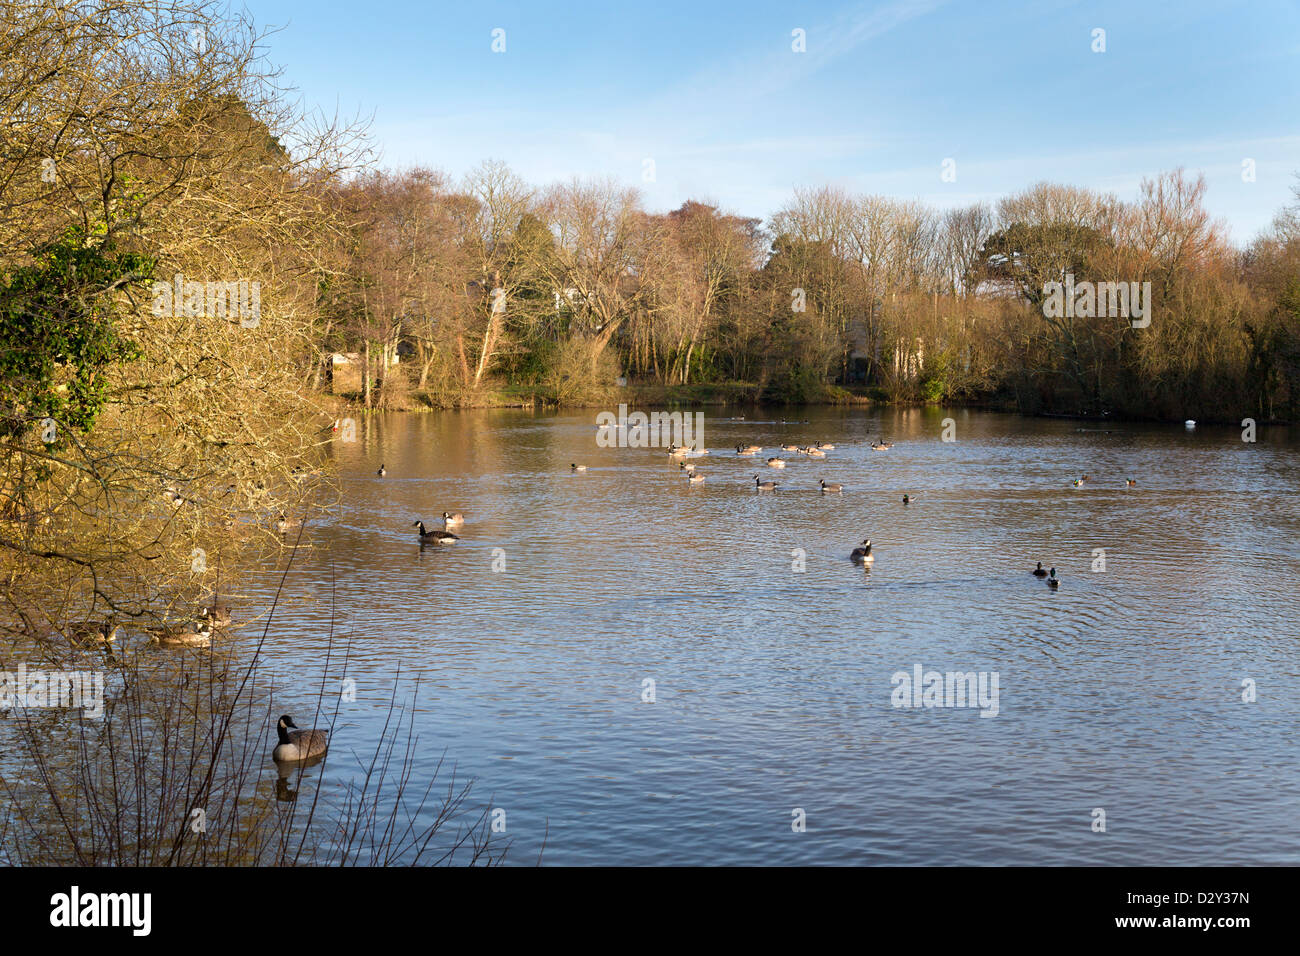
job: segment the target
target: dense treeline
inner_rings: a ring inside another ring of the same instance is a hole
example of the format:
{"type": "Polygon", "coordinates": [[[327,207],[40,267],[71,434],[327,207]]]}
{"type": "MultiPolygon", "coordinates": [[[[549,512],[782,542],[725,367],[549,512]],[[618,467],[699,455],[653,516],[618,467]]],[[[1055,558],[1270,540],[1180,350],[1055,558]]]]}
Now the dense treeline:
{"type": "Polygon", "coordinates": [[[1023,410],[1165,418],[1294,417],[1300,341],[1296,278],[1299,252],[1293,208],[1245,251],[1234,248],[1204,208],[1205,181],[1176,170],[1144,182],[1136,201],[1065,185],[1036,184],[997,203],[939,212],[922,204],[829,189],[801,190],[765,224],[694,200],[665,215],[644,210],[637,192],[612,182],[578,182],[534,189],[498,163],[487,162],[459,183],[428,169],[371,172],[337,188],[348,234],[337,278],[321,308],[321,343],[328,350],[363,352],[365,403],[391,404],[412,385],[441,403],[465,398],[496,382],[536,387],[563,401],[594,400],[618,377],[661,385],[749,383],[753,395],[793,401],[826,399],[846,385],[886,401],[997,402],[1023,410]],[[1076,283],[1150,283],[1151,323],[1137,328],[1127,315],[1045,315],[1044,287],[1069,278],[1076,283]]]}
{"type": "Polygon", "coordinates": [[[99,3],[0,3],[0,240],[0,632],[40,635],[58,629],[68,607],[92,607],[140,622],[184,613],[217,588],[221,572],[250,541],[276,541],[267,524],[313,494],[313,482],[301,480],[319,436],[322,408],[303,373],[316,365],[320,287],[335,265],[332,186],[365,165],[365,145],[350,129],[297,112],[263,64],[262,38],[214,2],[109,0],[99,3]],[[234,283],[235,296],[215,303],[207,283],[234,283]],[[179,293],[160,298],[154,284],[179,293]]]}

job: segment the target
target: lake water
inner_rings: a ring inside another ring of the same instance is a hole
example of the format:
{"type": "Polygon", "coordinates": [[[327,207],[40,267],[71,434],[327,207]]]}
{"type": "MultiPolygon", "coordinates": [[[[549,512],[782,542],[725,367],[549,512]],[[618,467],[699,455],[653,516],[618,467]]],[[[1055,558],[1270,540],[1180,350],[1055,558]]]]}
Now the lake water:
{"type": "MultiPolygon", "coordinates": [[[[343,491],[338,511],[309,523],[265,652],[284,709],[311,712],[331,611],[349,645],[358,701],[341,705],[326,776],[344,774],[373,748],[395,680],[420,736],[415,780],[425,780],[440,758],[476,783],[472,803],[504,809],[515,862],[561,864],[1293,864],[1300,862],[1297,619],[1293,582],[1300,565],[1300,445],[1282,429],[1264,429],[1251,445],[1233,428],[1109,425],[941,410],[747,409],[706,412],[702,485],[688,486],[662,449],[598,448],[594,411],[558,414],[497,410],[382,416],[361,423],[357,443],[333,445],[343,491]],[[997,673],[999,709],[892,707],[893,674],[922,670],[997,673]],[[433,528],[443,510],[465,512],[463,540],[452,548],[420,548],[411,524],[420,517],[433,528]],[[762,465],[775,445],[834,442],[824,462],[795,456],[783,473],[762,465]],[[877,560],[868,574],[848,561],[849,550],[869,535],[877,560]],[[1037,560],[1056,567],[1063,583],[1055,592],[1028,573],[1037,560]],[[776,494],[756,494],[753,474],[782,483],[776,494]],[[764,457],[737,458],[739,442],[763,444],[764,457]],[[846,485],[844,495],[819,495],[820,477],[846,485]],[[955,419],[955,442],[939,440],[946,415],[955,419]],[[897,444],[873,453],[869,441],[884,434],[897,444]],[[792,830],[795,807],[806,814],[806,833],[792,830]],[[1244,680],[1254,680],[1258,700],[1242,701],[1244,680]],[[1106,833],[1093,832],[1096,808],[1105,811],[1106,833]]],[[[247,579],[235,610],[256,613],[270,576],[247,579]]]]}

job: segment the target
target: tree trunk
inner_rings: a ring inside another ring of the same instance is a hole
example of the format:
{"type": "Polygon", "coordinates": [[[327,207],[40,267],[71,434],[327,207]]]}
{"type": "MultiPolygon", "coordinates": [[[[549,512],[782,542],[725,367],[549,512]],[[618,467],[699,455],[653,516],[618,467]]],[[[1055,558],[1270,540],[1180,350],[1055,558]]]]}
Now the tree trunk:
{"type": "Polygon", "coordinates": [[[363,364],[363,384],[364,406],[368,410],[371,406],[371,374],[370,351],[370,341],[368,335],[364,341],[363,364]]]}
{"type": "Polygon", "coordinates": [[[473,381],[473,387],[477,389],[486,370],[498,335],[497,313],[490,313],[487,329],[485,331],[482,348],[473,381]]]}

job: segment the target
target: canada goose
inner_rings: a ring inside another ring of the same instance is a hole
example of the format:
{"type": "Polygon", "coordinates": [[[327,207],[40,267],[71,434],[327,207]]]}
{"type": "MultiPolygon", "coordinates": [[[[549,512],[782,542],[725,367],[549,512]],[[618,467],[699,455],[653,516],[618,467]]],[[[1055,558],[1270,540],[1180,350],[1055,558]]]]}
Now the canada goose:
{"type": "Polygon", "coordinates": [[[741,456],[752,456],[762,451],[762,447],[755,445],[741,446],[743,445],[737,445],[737,454],[741,456]]]}
{"type": "Polygon", "coordinates": [[[872,442],[870,446],[872,450],[879,451],[888,450],[893,447],[893,443],[886,443],[883,439],[878,442],[872,442]]]}
{"type": "Polygon", "coordinates": [[[789,452],[797,452],[801,450],[798,445],[790,444],[785,444],[780,446],[781,450],[789,452]]]}
{"type": "Polygon", "coordinates": [[[703,482],[705,480],[705,476],[691,471],[687,476],[688,483],[694,484],[703,482]]]}
{"type": "Polygon", "coordinates": [[[386,476],[387,472],[386,468],[386,464],[381,464],[381,466],[377,472],[377,476],[382,478],[386,476]]]}
{"type": "Polygon", "coordinates": [[[573,463],[571,465],[571,470],[574,472],[582,472],[587,470],[587,466],[573,463]]]}
{"type": "Polygon", "coordinates": [[[910,497],[907,493],[903,497],[902,502],[905,506],[910,504],[910,497]]]}
{"type": "Polygon", "coordinates": [[[809,447],[804,450],[804,453],[808,456],[814,458],[826,458],[826,452],[817,448],[809,447]]]}
{"type": "Polygon", "coordinates": [[[200,619],[214,627],[221,628],[229,626],[231,619],[229,608],[215,601],[211,604],[203,606],[199,612],[200,619]]]}
{"type": "Polygon", "coordinates": [[[786,468],[786,463],[784,460],[777,457],[767,458],[767,466],[774,468],[786,468]]]}
{"type": "Polygon", "coordinates": [[[843,485],[840,483],[828,483],[823,479],[819,481],[822,494],[823,493],[842,493],[843,489],[843,485]]]}
{"type": "Polygon", "coordinates": [[[689,454],[690,450],[688,447],[680,446],[672,444],[668,451],[669,457],[684,457],[689,454]]]}
{"type": "Polygon", "coordinates": [[[299,519],[291,519],[282,514],[276,522],[275,527],[280,534],[285,534],[289,531],[298,527],[301,523],[299,519]]]}
{"type": "Polygon", "coordinates": [[[193,647],[207,647],[211,645],[212,629],[209,623],[190,622],[175,626],[164,624],[156,625],[147,629],[153,641],[162,646],[193,647]]]}
{"type": "Polygon", "coordinates": [[[861,546],[854,549],[851,553],[850,558],[855,563],[864,564],[870,564],[874,562],[874,557],[871,552],[872,548],[870,539],[864,539],[861,546]]]}
{"type": "Polygon", "coordinates": [[[689,463],[683,462],[679,464],[679,471],[684,472],[687,476],[694,475],[696,471],[696,465],[689,463]]]}
{"type": "Polygon", "coordinates": [[[423,543],[448,544],[453,544],[457,541],[460,540],[458,536],[447,531],[441,530],[428,531],[425,526],[422,520],[418,520],[412,524],[419,529],[419,540],[423,543]]]}
{"type": "Polygon", "coordinates": [[[295,762],[325,755],[328,748],[328,731],[323,729],[299,730],[289,715],[282,715],[277,723],[278,745],[273,749],[272,758],[278,762],[295,762]]]}
{"type": "Polygon", "coordinates": [[[756,489],[760,491],[775,491],[779,484],[770,480],[762,482],[756,474],[754,478],[756,489]]]}
{"type": "Polygon", "coordinates": [[[89,621],[72,622],[66,626],[66,634],[75,643],[111,643],[115,641],[118,629],[111,616],[103,622],[89,621]]]}
{"type": "Polygon", "coordinates": [[[1053,589],[1057,589],[1059,586],[1059,580],[1056,576],[1055,568],[1053,566],[1050,570],[1047,582],[1048,586],[1053,589]]]}
{"type": "Polygon", "coordinates": [[[1048,575],[1048,571],[1043,568],[1041,562],[1037,562],[1036,568],[1031,573],[1037,577],[1045,577],[1048,575]]]}
{"type": "Polygon", "coordinates": [[[816,447],[823,450],[834,450],[836,446],[834,444],[825,442],[818,442],[816,447]]]}
{"type": "Polygon", "coordinates": [[[444,512],[442,518],[445,528],[456,527],[463,526],[465,520],[462,513],[452,513],[444,512]]]}

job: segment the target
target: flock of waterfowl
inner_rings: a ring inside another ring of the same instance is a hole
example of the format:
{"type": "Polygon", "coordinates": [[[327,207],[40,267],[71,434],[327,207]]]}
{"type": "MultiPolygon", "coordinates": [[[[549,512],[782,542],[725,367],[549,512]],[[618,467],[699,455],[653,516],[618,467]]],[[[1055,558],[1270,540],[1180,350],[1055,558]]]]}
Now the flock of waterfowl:
{"type": "MultiPolygon", "coordinates": [[[[817,442],[809,445],[785,444],[779,445],[779,451],[803,456],[810,459],[826,459],[828,451],[835,450],[836,446],[829,442],[817,442]]],[[[850,553],[850,559],[855,563],[868,567],[875,561],[871,551],[871,541],[867,539],[850,553]]],[[[679,470],[690,484],[699,484],[706,480],[693,462],[679,461],[679,470]]],[[[700,457],[708,455],[708,450],[694,450],[690,447],[671,444],[668,450],[669,458],[680,459],[690,456],[700,457]]],[[[754,457],[760,455],[765,449],[756,444],[737,444],[734,451],[738,457],[754,457]]],[[[844,484],[837,482],[828,482],[823,478],[818,480],[819,491],[823,494],[844,494],[844,484]]],[[[775,492],[780,484],[773,480],[764,480],[758,475],[753,475],[756,492],[775,492]]],[[[778,455],[766,459],[767,466],[774,469],[785,469],[789,460],[778,455]]],[[[881,438],[870,445],[872,451],[885,451],[893,448],[894,443],[881,438]]],[[[573,472],[585,472],[588,466],[572,462],[569,469],[573,472]]],[[[906,494],[902,497],[904,506],[910,504],[911,496],[906,494]]],[[[421,524],[421,540],[425,540],[421,524]]],[[[732,421],[744,421],[742,417],[732,421]]]]}
{"type": "MultiPolygon", "coordinates": [[[[793,453],[812,459],[825,459],[827,451],[834,450],[836,446],[828,442],[818,442],[812,445],[782,444],[778,446],[780,452],[793,453]]],[[[865,539],[849,553],[850,560],[869,569],[875,560],[870,539],[865,539]]],[[[679,461],[679,470],[690,484],[697,484],[706,480],[693,462],[679,461]]],[[[1049,588],[1058,589],[1060,582],[1054,567],[1044,570],[1040,561],[1031,573],[1036,577],[1044,579],[1049,588]]],[[[680,459],[688,456],[699,457],[709,455],[707,450],[697,450],[673,444],[668,449],[669,458],[680,459]]],[[[742,444],[735,445],[735,454],[739,457],[753,457],[761,455],[765,449],[760,444],[742,444]]],[[[817,481],[820,494],[844,494],[844,484],[837,482],[829,482],[822,478],[817,481]]],[[[756,492],[775,492],[780,486],[779,482],[753,475],[756,492]]],[[[894,448],[894,443],[882,437],[870,443],[871,451],[886,451],[894,448]]],[[[785,469],[789,460],[778,455],[766,459],[766,464],[772,469],[785,469]]],[[[1083,487],[1090,477],[1085,474],[1071,481],[1075,488],[1083,487]]],[[[585,464],[571,463],[571,472],[585,472],[588,468],[585,464]]],[[[905,506],[912,504],[915,495],[903,494],[901,502],[905,506]]],[[[1125,479],[1125,487],[1136,487],[1136,479],[1125,479]]],[[[424,541],[424,532],[421,524],[421,537],[424,541]]],[[[732,421],[744,421],[742,417],[732,421]]]]}
{"type": "MultiPolygon", "coordinates": [[[[195,619],[177,624],[160,624],[145,628],[152,641],[164,647],[210,647],[214,630],[228,627],[232,619],[228,608],[219,602],[200,607],[195,619]]],[[[314,762],[325,755],[328,748],[328,731],[324,729],[298,730],[291,716],[282,715],[277,723],[278,743],[272,751],[272,758],[280,765],[314,762]]],[[[65,627],[66,636],[77,645],[98,645],[106,648],[116,641],[120,629],[111,614],[105,621],[74,621],[65,627]]]]}

